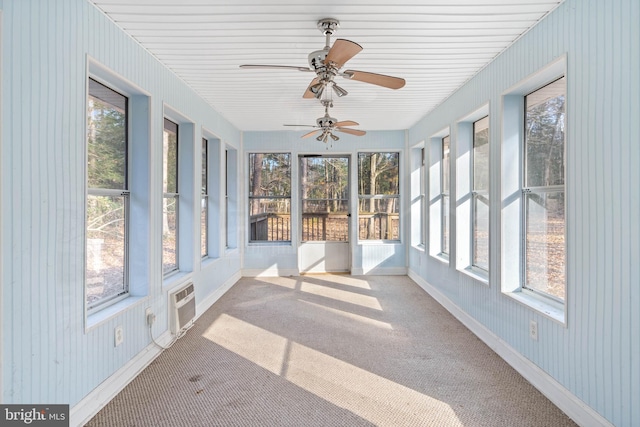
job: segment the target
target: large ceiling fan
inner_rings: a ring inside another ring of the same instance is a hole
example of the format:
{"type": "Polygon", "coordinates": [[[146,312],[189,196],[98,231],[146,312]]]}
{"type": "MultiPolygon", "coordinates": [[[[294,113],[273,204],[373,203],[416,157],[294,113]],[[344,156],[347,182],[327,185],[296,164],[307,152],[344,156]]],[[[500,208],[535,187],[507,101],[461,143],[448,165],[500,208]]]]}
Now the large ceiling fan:
{"type": "Polygon", "coordinates": [[[316,119],[316,125],[289,125],[285,124],[284,126],[308,127],[312,127],[317,129],[302,135],[302,138],[307,138],[320,133],[316,138],[317,141],[327,142],[330,137],[334,141],[340,140],[338,136],[334,135],[334,131],[346,133],[358,136],[362,136],[366,134],[366,132],[361,130],[348,128],[347,126],[358,126],[359,124],[354,121],[338,121],[334,118],[329,116],[328,110],[331,105],[331,101],[327,100],[322,100],[322,103],[325,107],[325,114],[323,117],[316,119]]]}
{"type": "Polygon", "coordinates": [[[331,86],[336,95],[340,97],[347,95],[347,91],[335,83],[334,77],[339,76],[349,79],[359,81],[393,89],[401,89],[405,84],[405,79],[379,74],[355,70],[349,70],[340,71],[344,64],[363,49],[359,44],[345,39],[337,39],[330,48],[330,37],[338,29],[339,21],[332,18],[326,18],[318,21],[317,26],[325,36],[326,41],[323,49],[312,52],[308,57],[309,67],[303,67],[280,65],[240,65],[241,68],[254,68],[289,69],[307,72],[315,72],[316,76],[305,90],[303,98],[314,98],[321,99],[327,86],[331,86]]]}

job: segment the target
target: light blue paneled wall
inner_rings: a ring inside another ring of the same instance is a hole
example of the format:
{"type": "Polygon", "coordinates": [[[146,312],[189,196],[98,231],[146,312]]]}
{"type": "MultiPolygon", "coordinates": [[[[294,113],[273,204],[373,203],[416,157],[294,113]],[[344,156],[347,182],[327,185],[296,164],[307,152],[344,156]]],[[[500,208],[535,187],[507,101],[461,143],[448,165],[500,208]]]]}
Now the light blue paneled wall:
{"type": "MultiPolygon", "coordinates": [[[[401,193],[406,185],[406,174],[404,168],[405,131],[369,131],[365,136],[359,137],[346,134],[339,134],[341,140],[327,144],[317,141],[313,138],[305,139],[299,138],[306,132],[284,131],[280,132],[243,132],[243,146],[245,154],[242,163],[246,169],[248,162],[248,152],[286,152],[292,154],[292,214],[292,234],[297,236],[298,220],[296,213],[299,208],[297,196],[299,190],[298,181],[298,154],[345,154],[351,156],[351,190],[352,200],[357,200],[357,153],[376,151],[399,151],[401,160],[401,193]]],[[[379,273],[405,271],[406,267],[406,252],[404,235],[401,231],[402,244],[379,243],[369,242],[352,245],[352,260],[351,271],[356,274],[361,274],[375,271],[379,273]]],[[[244,255],[244,268],[257,274],[262,271],[278,272],[289,274],[296,273],[298,268],[297,247],[295,241],[293,245],[269,245],[259,244],[247,246],[244,255]]],[[[401,230],[406,226],[406,209],[402,209],[401,230]]],[[[356,218],[357,206],[352,206],[352,218],[356,218]]],[[[352,241],[355,241],[355,230],[352,231],[352,241]]],[[[245,189],[249,182],[242,182],[245,189]]],[[[249,180],[246,172],[243,179],[249,180]]],[[[248,202],[244,200],[245,207],[248,202]]]]}
{"type": "Polygon", "coordinates": [[[448,126],[452,128],[452,159],[455,155],[456,121],[488,102],[490,111],[491,221],[490,283],[488,287],[469,276],[415,248],[410,249],[410,269],[439,290],[458,306],[520,353],[545,371],[572,393],[616,426],[640,426],[640,143],[640,7],[640,2],[633,0],[600,1],[596,0],[567,0],[443,103],[410,129],[408,145],[412,146],[448,126]],[[502,95],[509,89],[562,55],[566,55],[567,71],[566,213],[567,233],[567,320],[566,327],[501,294],[500,278],[501,180],[502,95]],[[539,341],[528,338],[529,320],[538,321],[539,341]]]}
{"type": "MultiPolygon", "coordinates": [[[[199,174],[200,136],[203,128],[215,133],[225,145],[241,149],[241,133],[174,75],[85,0],[8,0],[2,2],[2,76],[1,191],[2,296],[2,403],[68,403],[73,406],[150,344],[144,313],[145,307],[152,307],[158,318],[153,330],[156,337],[168,329],[167,295],[171,287],[191,280],[195,283],[198,301],[204,301],[239,273],[241,259],[238,250],[223,253],[219,258],[201,262],[198,256],[199,236],[193,242],[193,256],[183,275],[164,285],[161,272],[162,124],[164,105],[192,120],[194,147],[188,151],[192,156],[194,183],[199,174]],[[149,237],[146,243],[149,271],[140,275],[149,281],[134,286],[145,291],[139,301],[87,329],[85,322],[84,302],[85,150],[87,56],[150,96],[149,184],[149,237]],[[114,328],[120,324],[124,331],[124,344],[114,348],[114,328]]],[[[191,200],[199,200],[198,185],[191,185],[191,200]]],[[[195,224],[199,212],[193,208],[195,224]]]]}

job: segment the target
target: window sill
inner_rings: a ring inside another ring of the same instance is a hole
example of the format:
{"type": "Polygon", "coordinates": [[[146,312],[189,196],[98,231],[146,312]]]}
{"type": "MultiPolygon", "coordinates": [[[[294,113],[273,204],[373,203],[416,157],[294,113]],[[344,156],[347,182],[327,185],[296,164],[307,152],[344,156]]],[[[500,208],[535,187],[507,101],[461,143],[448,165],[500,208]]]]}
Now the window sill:
{"type": "Polygon", "coordinates": [[[424,245],[422,244],[418,244],[420,245],[412,245],[412,248],[415,250],[423,253],[426,252],[426,249],[424,245]]]}
{"type": "Polygon", "coordinates": [[[212,257],[206,256],[208,257],[203,257],[201,260],[201,269],[207,268],[209,265],[221,259],[220,257],[212,257]]]}
{"type": "Polygon", "coordinates": [[[399,240],[358,240],[358,245],[366,246],[369,245],[400,245],[403,243],[399,240]]]}
{"type": "Polygon", "coordinates": [[[566,320],[565,305],[526,290],[520,290],[512,292],[505,292],[504,294],[518,302],[538,312],[542,315],[566,327],[566,320]]]}
{"type": "Polygon", "coordinates": [[[449,260],[449,256],[446,254],[440,253],[436,255],[431,255],[431,257],[444,264],[445,264],[449,265],[450,261],[449,260]]]}
{"type": "Polygon", "coordinates": [[[290,241],[250,241],[249,243],[248,241],[248,246],[253,246],[257,247],[264,246],[292,246],[292,242],[290,241]]]}
{"type": "Polygon", "coordinates": [[[123,312],[135,306],[146,299],[146,296],[129,296],[116,303],[108,306],[88,315],[86,319],[85,328],[85,332],[88,332],[111,319],[119,315],[123,312]]]}
{"type": "Polygon", "coordinates": [[[489,279],[488,272],[473,266],[469,266],[459,271],[460,271],[464,274],[474,279],[484,285],[488,287],[489,285],[489,279]]]}
{"type": "Polygon", "coordinates": [[[163,282],[162,287],[164,289],[172,288],[179,284],[184,283],[191,278],[191,273],[177,271],[163,278],[163,282]]]}
{"type": "Polygon", "coordinates": [[[225,256],[239,254],[239,249],[236,247],[229,247],[225,248],[225,256]]]}

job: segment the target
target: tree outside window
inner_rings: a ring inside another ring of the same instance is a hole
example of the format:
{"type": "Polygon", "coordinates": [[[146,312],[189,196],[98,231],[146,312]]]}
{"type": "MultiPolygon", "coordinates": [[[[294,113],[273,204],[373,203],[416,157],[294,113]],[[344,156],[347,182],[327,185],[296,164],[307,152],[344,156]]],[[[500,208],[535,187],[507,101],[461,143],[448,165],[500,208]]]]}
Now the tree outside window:
{"type": "Polygon", "coordinates": [[[164,119],[163,144],[163,217],[162,254],[163,276],[178,270],[178,207],[179,203],[178,182],[178,125],[170,120],[164,119]]]}
{"type": "Polygon", "coordinates": [[[249,159],[249,237],[251,242],[268,241],[291,241],[291,217],[290,212],[291,206],[291,153],[250,153],[249,159]]]}
{"type": "Polygon", "coordinates": [[[524,267],[523,287],[532,291],[544,294],[559,300],[565,300],[565,266],[566,256],[565,233],[565,189],[564,185],[565,171],[564,166],[566,78],[563,77],[533,92],[525,97],[525,167],[523,188],[524,218],[524,267]]]}
{"type": "Polygon", "coordinates": [[[489,117],[487,116],[473,123],[473,189],[472,193],[473,197],[472,212],[472,266],[488,271],[489,267],[489,117]]]}
{"type": "Polygon", "coordinates": [[[90,310],[128,294],[128,250],[127,246],[129,219],[128,158],[127,137],[128,101],[126,97],[94,80],[89,78],[89,89],[87,119],[87,184],[88,188],[86,228],[86,304],[90,310]]]}
{"type": "Polygon", "coordinates": [[[376,153],[358,153],[358,179],[359,209],[358,234],[360,240],[399,240],[400,231],[399,214],[399,152],[380,152],[376,153]]]}

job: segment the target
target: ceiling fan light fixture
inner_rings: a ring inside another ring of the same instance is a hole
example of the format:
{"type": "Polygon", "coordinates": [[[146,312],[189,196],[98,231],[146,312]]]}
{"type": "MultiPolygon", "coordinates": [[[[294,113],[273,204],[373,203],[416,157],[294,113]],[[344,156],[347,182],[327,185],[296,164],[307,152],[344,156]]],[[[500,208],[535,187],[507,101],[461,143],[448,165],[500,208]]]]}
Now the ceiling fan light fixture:
{"type": "Polygon", "coordinates": [[[335,135],[331,133],[329,134],[330,136],[333,140],[334,141],[338,141],[339,139],[339,137],[335,136],[335,135]]]}
{"type": "Polygon", "coordinates": [[[348,94],[348,93],[346,90],[334,83],[333,84],[332,86],[334,91],[338,97],[342,97],[348,94]]]}
{"type": "Polygon", "coordinates": [[[324,83],[318,83],[311,86],[310,86],[309,90],[314,94],[315,98],[319,99],[321,98],[324,91],[324,83]]]}

